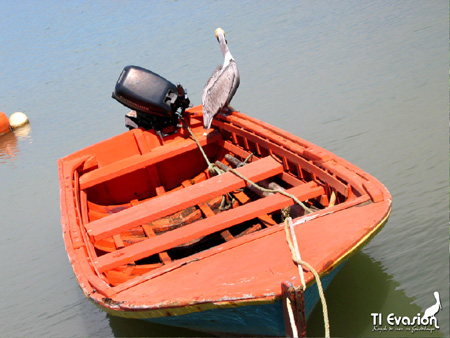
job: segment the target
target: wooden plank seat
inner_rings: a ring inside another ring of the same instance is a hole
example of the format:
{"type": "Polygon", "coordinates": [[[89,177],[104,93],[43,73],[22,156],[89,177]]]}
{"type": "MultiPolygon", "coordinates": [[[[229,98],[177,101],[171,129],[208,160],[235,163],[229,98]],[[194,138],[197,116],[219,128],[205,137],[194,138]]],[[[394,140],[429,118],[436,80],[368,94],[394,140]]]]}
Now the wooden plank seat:
{"type": "MultiPolygon", "coordinates": [[[[90,187],[149,166],[174,156],[196,149],[198,146],[192,139],[191,142],[186,142],[186,140],[182,140],[169,146],[162,146],[154,148],[152,151],[139,155],[134,155],[86,173],[80,177],[80,189],[84,190],[90,187]]],[[[213,131],[206,135],[198,135],[197,138],[202,146],[216,142],[221,139],[220,133],[216,131],[213,131]]]]}
{"type": "MultiPolygon", "coordinates": [[[[233,191],[246,186],[246,182],[232,173],[225,173],[189,187],[166,194],[154,199],[149,200],[138,205],[101,219],[84,224],[91,241],[95,242],[141,225],[148,222],[164,217],[194,205],[207,201],[216,196],[233,191]]],[[[283,167],[279,161],[272,157],[268,156],[238,169],[238,172],[254,181],[259,181],[282,173],[283,167]]]]}
{"type": "MultiPolygon", "coordinates": [[[[274,194],[269,196],[217,214],[152,238],[147,239],[143,241],[105,255],[98,257],[94,263],[99,272],[103,272],[116,267],[139,260],[170,249],[201,237],[209,235],[216,232],[225,230],[229,227],[257,217],[262,214],[273,212],[292,205],[295,203],[292,199],[281,194],[274,194]]],[[[287,192],[295,196],[302,201],[319,196],[324,193],[324,188],[318,185],[314,182],[310,182],[305,184],[288,189],[287,192]]],[[[240,169],[252,166],[251,163],[240,169]]],[[[254,163],[263,162],[261,160],[254,163]]],[[[224,174],[218,177],[228,175],[224,174]]]]}

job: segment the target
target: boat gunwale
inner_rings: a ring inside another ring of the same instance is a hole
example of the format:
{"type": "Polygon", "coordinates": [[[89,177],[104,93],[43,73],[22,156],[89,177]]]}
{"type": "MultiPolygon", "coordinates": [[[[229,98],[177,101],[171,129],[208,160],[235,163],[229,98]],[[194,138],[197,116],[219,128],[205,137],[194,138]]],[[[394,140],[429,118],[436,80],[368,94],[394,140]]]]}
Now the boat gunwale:
{"type": "MultiPolygon", "coordinates": [[[[64,239],[69,257],[76,276],[84,293],[97,304],[104,309],[109,309],[116,315],[118,307],[112,303],[110,297],[149,280],[150,272],[114,287],[110,287],[92,272],[106,287],[99,283],[94,286],[89,277],[91,268],[88,262],[82,262],[83,253],[88,260],[90,255],[87,251],[86,245],[91,243],[84,243],[80,245],[76,228],[77,224],[72,223],[73,216],[70,216],[66,206],[71,197],[69,193],[70,189],[74,193],[73,186],[68,189],[68,178],[64,168],[70,169],[72,165],[76,171],[78,168],[73,164],[80,162],[79,168],[84,161],[80,158],[72,159],[69,166],[64,158],[58,161],[59,168],[62,221],[64,239]]],[[[298,137],[282,131],[282,138],[289,138],[292,143],[299,140],[311,148],[316,148],[332,155],[316,158],[310,158],[312,165],[322,168],[326,166],[325,162],[333,161],[350,172],[358,175],[357,179],[373,182],[382,190],[382,202],[387,202],[386,212],[382,220],[354,246],[350,249],[326,270],[319,272],[321,276],[326,275],[360,248],[381,229],[386,222],[390,214],[392,201],[389,193],[384,185],[373,177],[354,165],[321,148],[298,137]]],[[[294,224],[309,216],[322,217],[331,212],[336,212],[349,209],[348,202],[356,203],[351,207],[370,202],[371,196],[361,183],[362,195],[350,201],[346,201],[328,209],[319,210],[313,214],[295,219],[294,224]]],[[[232,247],[245,244],[250,240],[255,240],[283,230],[280,224],[223,244],[232,247]]],[[[220,119],[219,123],[225,120],[245,117],[252,122],[258,121],[265,128],[277,132],[282,130],[242,114],[233,112],[232,115],[220,119]]],[[[237,306],[242,303],[251,304],[250,300],[228,300],[224,302],[208,302],[204,304],[215,304],[214,307],[231,306],[237,306]]],[[[132,306],[126,310],[124,303],[120,308],[119,313],[130,311],[135,313],[143,310],[132,306]]],[[[251,301],[258,302],[274,302],[279,295],[270,295],[265,299],[251,301]]],[[[196,260],[192,257],[188,257],[178,267],[182,266],[196,260]]],[[[314,152],[306,152],[298,155],[313,157],[314,152]]],[[[199,309],[200,303],[194,303],[193,308],[199,309]]],[[[183,307],[191,305],[180,305],[178,307],[183,307]]],[[[167,273],[173,270],[169,270],[161,273],[167,273]]]]}

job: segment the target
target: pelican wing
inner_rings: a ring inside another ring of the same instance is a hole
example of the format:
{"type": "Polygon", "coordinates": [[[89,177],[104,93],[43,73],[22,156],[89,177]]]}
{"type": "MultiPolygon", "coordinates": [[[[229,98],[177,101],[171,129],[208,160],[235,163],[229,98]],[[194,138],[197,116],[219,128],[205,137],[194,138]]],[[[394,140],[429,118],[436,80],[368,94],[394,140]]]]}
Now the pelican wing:
{"type": "Polygon", "coordinates": [[[240,82],[240,77],[238,69],[236,64],[234,60],[231,60],[229,66],[227,66],[232,68],[233,75],[234,73],[233,81],[230,93],[226,104],[228,105],[231,101],[239,86],[240,82]]]}
{"type": "Polygon", "coordinates": [[[213,118],[224,106],[228,105],[236,91],[240,81],[239,78],[239,73],[236,64],[233,59],[222,71],[221,66],[217,67],[204,89],[202,97],[204,124],[205,128],[209,129],[213,118]]]}
{"type": "Polygon", "coordinates": [[[209,88],[211,88],[217,79],[222,69],[222,65],[218,65],[208,80],[206,84],[203,89],[202,98],[202,104],[204,107],[206,102],[207,104],[208,100],[207,97],[209,88]]]}

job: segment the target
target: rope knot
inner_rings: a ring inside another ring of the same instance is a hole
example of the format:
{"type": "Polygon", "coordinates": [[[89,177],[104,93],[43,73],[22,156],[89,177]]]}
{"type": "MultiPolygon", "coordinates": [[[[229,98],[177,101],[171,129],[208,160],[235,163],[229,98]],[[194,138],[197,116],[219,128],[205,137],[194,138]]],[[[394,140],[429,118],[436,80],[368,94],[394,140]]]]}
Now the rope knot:
{"type": "Polygon", "coordinates": [[[289,218],[291,218],[290,213],[290,207],[285,207],[287,208],[284,208],[281,210],[283,218],[283,220],[285,220],[289,218]]]}

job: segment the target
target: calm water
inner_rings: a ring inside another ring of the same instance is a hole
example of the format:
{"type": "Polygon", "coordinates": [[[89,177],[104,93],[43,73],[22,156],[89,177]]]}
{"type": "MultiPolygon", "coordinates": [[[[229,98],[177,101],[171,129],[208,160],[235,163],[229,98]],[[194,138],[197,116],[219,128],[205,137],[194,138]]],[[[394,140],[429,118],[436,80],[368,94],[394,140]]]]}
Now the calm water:
{"type": "MultiPolygon", "coordinates": [[[[349,160],[381,180],[393,195],[393,211],[389,222],[364,250],[353,257],[331,285],[328,294],[332,336],[399,336],[407,332],[374,333],[371,313],[413,316],[434,304],[433,291],[439,291],[443,308],[437,315],[441,331],[434,334],[449,336],[448,121],[448,1],[225,1],[13,1],[0,1],[0,75],[0,110],[9,115],[16,111],[24,111],[31,119],[31,129],[0,137],[0,205],[2,212],[0,246],[0,318],[1,336],[15,337],[138,336],[199,335],[191,332],[106,316],[85,298],[78,286],[66,255],[61,234],[57,159],[93,143],[125,131],[123,116],[128,110],[110,98],[115,82],[123,67],[132,64],[143,66],[187,87],[192,102],[199,105],[203,85],[222,58],[213,30],[220,25],[225,29],[230,48],[240,68],[241,85],[233,101],[233,107],[322,146],[349,160]]],[[[317,308],[309,322],[309,335],[323,335],[321,311],[317,308]]]]}

